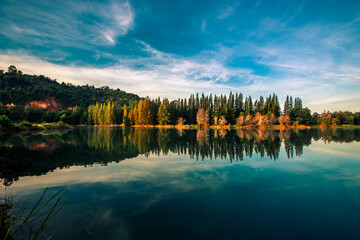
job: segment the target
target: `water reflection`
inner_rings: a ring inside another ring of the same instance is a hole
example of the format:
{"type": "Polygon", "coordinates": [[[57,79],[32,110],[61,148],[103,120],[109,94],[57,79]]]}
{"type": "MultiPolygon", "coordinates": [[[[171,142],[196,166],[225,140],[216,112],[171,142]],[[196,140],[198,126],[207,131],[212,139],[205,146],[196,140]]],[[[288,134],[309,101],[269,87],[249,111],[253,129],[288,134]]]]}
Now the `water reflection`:
{"type": "Polygon", "coordinates": [[[295,130],[250,130],[238,129],[234,130],[218,129],[184,130],[167,129],[135,128],[87,127],[81,127],[65,132],[26,134],[0,134],[0,176],[5,185],[9,185],[15,180],[22,176],[42,175],[57,168],[67,168],[74,165],[89,166],[98,163],[105,165],[111,162],[117,162],[143,154],[147,156],[151,154],[167,154],[171,152],[181,155],[187,155],[196,160],[213,159],[217,158],[241,161],[245,158],[251,158],[253,154],[275,160],[279,158],[282,145],[289,159],[303,154],[304,146],[309,146],[314,141],[345,143],[360,140],[360,129],[317,129],[295,130]]]}

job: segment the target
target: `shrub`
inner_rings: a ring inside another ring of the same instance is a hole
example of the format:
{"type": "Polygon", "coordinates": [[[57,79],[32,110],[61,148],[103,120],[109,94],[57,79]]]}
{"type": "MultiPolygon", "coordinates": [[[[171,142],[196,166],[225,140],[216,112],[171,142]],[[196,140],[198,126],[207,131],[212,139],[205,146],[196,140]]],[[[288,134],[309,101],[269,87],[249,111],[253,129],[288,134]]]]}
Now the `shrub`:
{"type": "Polygon", "coordinates": [[[69,123],[69,118],[66,114],[62,114],[64,115],[61,115],[60,119],[60,123],[69,123]]]}
{"type": "Polygon", "coordinates": [[[11,122],[10,118],[5,115],[1,115],[3,116],[0,116],[0,126],[5,127],[10,127],[14,125],[12,121],[11,122]]]}
{"type": "Polygon", "coordinates": [[[30,127],[33,125],[31,123],[24,121],[20,123],[19,126],[22,127],[30,127]]]}

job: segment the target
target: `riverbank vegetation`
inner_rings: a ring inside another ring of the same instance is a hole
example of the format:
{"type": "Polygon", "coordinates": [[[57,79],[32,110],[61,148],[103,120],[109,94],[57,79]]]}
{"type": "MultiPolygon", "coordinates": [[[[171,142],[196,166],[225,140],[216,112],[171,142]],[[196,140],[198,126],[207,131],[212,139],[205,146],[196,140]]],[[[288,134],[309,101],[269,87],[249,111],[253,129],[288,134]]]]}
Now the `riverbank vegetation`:
{"type": "Polygon", "coordinates": [[[39,238],[41,234],[51,219],[63,208],[68,201],[62,202],[63,197],[62,190],[60,190],[47,199],[45,197],[48,188],[46,188],[35,205],[30,207],[29,200],[27,200],[22,203],[14,201],[14,196],[5,194],[3,197],[0,197],[0,231],[1,239],[5,240],[18,239],[30,239],[34,240],[39,238]],[[38,226],[34,229],[34,222],[38,223],[38,226]]]}
{"type": "MultiPolygon", "coordinates": [[[[60,121],[56,123],[47,123],[33,124],[25,121],[18,123],[13,123],[6,115],[2,115],[1,117],[0,115],[0,131],[21,131],[42,130],[50,130],[67,129],[71,129],[72,127],[62,121],[60,121]]],[[[65,116],[66,115],[62,116],[65,117],[65,116]]]]}
{"type": "MultiPolygon", "coordinates": [[[[310,109],[303,106],[301,98],[297,97],[287,96],[282,109],[278,97],[275,93],[265,97],[261,96],[257,99],[238,93],[229,92],[229,95],[193,94],[188,98],[178,99],[171,101],[167,99],[159,99],[141,98],[136,95],[126,93],[118,89],[113,91],[107,87],[97,88],[90,86],[75,86],[71,84],[59,83],[43,76],[32,76],[24,74],[14,66],[10,66],[8,72],[0,71],[1,98],[0,115],[5,115],[16,124],[17,129],[27,128],[29,121],[34,128],[41,127],[37,123],[60,122],[64,124],[79,125],[87,125],[164,126],[170,125],[185,128],[193,126],[200,127],[227,128],[231,127],[250,128],[290,128],[304,128],[308,126],[331,127],[342,125],[360,125],[360,112],[338,111],[333,112],[325,111],[321,113],[312,113],[310,109]]],[[[66,125],[50,125],[56,128],[66,125]]]]}

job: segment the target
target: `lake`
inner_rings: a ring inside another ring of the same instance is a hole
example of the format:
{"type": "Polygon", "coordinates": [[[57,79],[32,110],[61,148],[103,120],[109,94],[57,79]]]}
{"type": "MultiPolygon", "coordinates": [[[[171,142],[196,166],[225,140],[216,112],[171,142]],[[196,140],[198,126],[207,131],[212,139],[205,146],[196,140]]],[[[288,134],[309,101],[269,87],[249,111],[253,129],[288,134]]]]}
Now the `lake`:
{"type": "Polygon", "coordinates": [[[44,236],[54,239],[269,239],[360,239],[360,129],[316,129],[279,131],[275,130],[190,130],[107,127],[76,127],[69,131],[18,134],[4,133],[0,135],[0,176],[2,180],[2,195],[5,189],[19,201],[29,200],[34,204],[47,186],[50,194],[63,188],[64,198],[70,200],[45,229],[44,236]]]}

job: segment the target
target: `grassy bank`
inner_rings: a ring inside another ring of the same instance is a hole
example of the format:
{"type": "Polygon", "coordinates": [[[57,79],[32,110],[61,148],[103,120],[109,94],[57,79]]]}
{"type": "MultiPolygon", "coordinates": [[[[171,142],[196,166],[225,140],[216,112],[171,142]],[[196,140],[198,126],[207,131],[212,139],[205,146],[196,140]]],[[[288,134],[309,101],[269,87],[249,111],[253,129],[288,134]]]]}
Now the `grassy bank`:
{"type": "Polygon", "coordinates": [[[33,131],[52,130],[66,129],[70,129],[73,128],[69,125],[61,122],[55,123],[48,123],[34,124],[26,122],[21,122],[23,123],[15,123],[10,125],[4,126],[0,126],[0,131],[33,131]]]}

